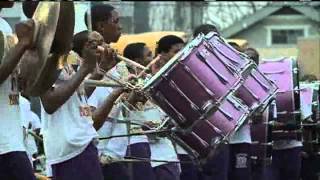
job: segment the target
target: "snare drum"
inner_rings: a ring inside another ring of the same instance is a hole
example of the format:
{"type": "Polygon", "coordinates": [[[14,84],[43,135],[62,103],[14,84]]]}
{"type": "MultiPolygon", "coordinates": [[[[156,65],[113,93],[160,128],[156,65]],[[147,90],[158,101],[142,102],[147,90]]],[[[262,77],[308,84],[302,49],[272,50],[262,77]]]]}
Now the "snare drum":
{"type": "Polygon", "coordinates": [[[239,52],[226,42],[226,40],[214,32],[209,32],[205,37],[205,38],[209,43],[211,51],[215,56],[229,68],[233,71],[238,72],[236,73],[242,74],[252,65],[251,61],[243,54],[239,52]]]}
{"type": "Polygon", "coordinates": [[[205,162],[210,156],[214,155],[215,146],[216,147],[222,143],[230,134],[234,132],[245,122],[248,117],[249,113],[249,109],[239,101],[234,96],[230,95],[221,103],[221,105],[218,110],[211,115],[207,120],[200,121],[194,125],[191,132],[178,131],[179,129],[171,134],[171,138],[190,153],[196,157],[196,159],[200,160],[205,162]]]}
{"type": "Polygon", "coordinates": [[[241,99],[252,111],[256,111],[261,112],[268,106],[271,101],[271,100],[276,94],[277,89],[278,89],[276,85],[271,81],[261,72],[256,68],[253,68],[245,79],[244,83],[241,86],[235,93],[237,97],[241,99]]]}
{"type": "Polygon", "coordinates": [[[286,58],[280,58],[282,59],[269,60],[265,60],[259,65],[259,69],[271,80],[277,85],[279,89],[276,94],[277,117],[277,121],[283,123],[287,125],[293,125],[292,129],[284,129],[287,130],[293,130],[299,128],[300,122],[300,101],[299,82],[298,65],[296,59],[286,58]]]}
{"type": "Polygon", "coordinates": [[[236,91],[236,96],[239,98],[254,111],[257,107],[261,108],[261,112],[268,105],[271,98],[275,95],[277,88],[275,84],[265,77],[265,75],[259,71],[254,63],[250,61],[245,54],[239,52],[227,43],[226,44],[224,39],[215,33],[211,32],[205,36],[211,47],[211,51],[225,63],[232,70],[240,74],[244,79],[243,85],[236,91]]]}
{"type": "MultiPolygon", "coordinates": [[[[242,59],[239,54],[219,54],[212,50],[212,46],[209,42],[205,40],[204,36],[198,36],[183,49],[178,53],[155,75],[146,83],[144,89],[153,99],[177,124],[180,128],[187,128],[193,126],[196,121],[205,119],[208,113],[216,111],[224,99],[231,93],[240,86],[241,78],[240,74],[233,70],[234,66],[230,63],[232,58],[234,62],[242,59]]],[[[224,45],[222,41],[220,45],[224,45]]],[[[228,45],[224,47],[227,49],[228,45]]]]}

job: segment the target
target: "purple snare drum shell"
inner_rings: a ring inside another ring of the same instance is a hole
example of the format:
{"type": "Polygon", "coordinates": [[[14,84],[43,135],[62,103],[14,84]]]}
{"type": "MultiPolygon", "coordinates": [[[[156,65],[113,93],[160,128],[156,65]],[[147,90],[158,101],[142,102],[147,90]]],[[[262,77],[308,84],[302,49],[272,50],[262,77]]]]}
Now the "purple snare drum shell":
{"type": "Polygon", "coordinates": [[[207,113],[212,111],[218,108],[223,100],[236,89],[240,86],[241,81],[241,75],[233,71],[230,65],[226,63],[212,52],[211,47],[200,35],[200,38],[194,40],[190,43],[172,59],[167,63],[171,64],[163,67],[155,76],[158,77],[151,80],[146,88],[150,95],[165,112],[173,118],[180,127],[185,128],[191,127],[195,122],[205,117],[207,113]]]}
{"type": "Polygon", "coordinates": [[[247,119],[249,114],[249,111],[247,107],[236,100],[237,99],[230,94],[222,103],[218,110],[216,111],[207,118],[207,120],[201,120],[195,123],[190,132],[180,132],[178,131],[173,133],[173,137],[177,142],[177,143],[186,148],[186,150],[193,154],[196,157],[202,160],[206,160],[213,151],[213,146],[218,146],[222,141],[220,140],[226,139],[232,132],[237,130],[247,119]]]}
{"type": "Polygon", "coordinates": [[[216,56],[217,57],[227,64],[234,71],[240,74],[245,70],[249,64],[250,66],[250,60],[244,57],[246,56],[236,50],[230,45],[220,36],[217,33],[211,32],[205,36],[205,38],[209,43],[213,52],[216,56]]]}
{"type": "Polygon", "coordinates": [[[277,90],[277,86],[264,75],[264,74],[254,67],[246,78],[243,84],[235,93],[238,98],[239,98],[253,111],[257,110],[258,107],[261,113],[267,106],[270,102],[270,101],[275,95],[277,90]]]}

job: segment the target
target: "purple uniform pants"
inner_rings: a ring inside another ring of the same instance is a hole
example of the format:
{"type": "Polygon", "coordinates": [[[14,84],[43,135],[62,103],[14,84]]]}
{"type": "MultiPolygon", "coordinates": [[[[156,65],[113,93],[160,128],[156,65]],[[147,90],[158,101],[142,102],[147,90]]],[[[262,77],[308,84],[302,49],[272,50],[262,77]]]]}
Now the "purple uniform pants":
{"type": "Polygon", "coordinates": [[[52,165],[53,180],[103,180],[103,176],[100,164],[98,157],[98,152],[96,147],[91,142],[88,146],[82,153],[75,157],[71,159],[64,162],[52,165]]]}
{"type": "Polygon", "coordinates": [[[115,163],[113,163],[105,165],[102,166],[103,176],[104,174],[104,180],[129,180],[129,175],[127,167],[125,163],[117,162],[115,163]]]}
{"type": "Polygon", "coordinates": [[[267,178],[265,179],[276,180],[299,180],[300,178],[301,164],[301,152],[302,148],[300,147],[297,147],[288,149],[280,150],[273,150],[272,157],[272,164],[266,168],[267,178]]]}
{"type": "Polygon", "coordinates": [[[203,180],[228,180],[228,173],[230,157],[230,145],[226,144],[221,144],[219,148],[217,150],[215,155],[207,160],[207,162],[203,167],[203,171],[201,172],[200,179],[203,180]]]}
{"type": "Polygon", "coordinates": [[[192,160],[189,155],[185,154],[178,154],[178,157],[181,162],[180,163],[181,168],[180,179],[183,180],[200,180],[199,176],[199,172],[198,169],[194,163],[192,163],[192,160]]]}
{"type": "Polygon", "coordinates": [[[310,153],[309,152],[308,157],[303,157],[302,159],[301,176],[302,180],[318,180],[320,172],[320,156],[316,154],[310,153]]]}
{"type": "Polygon", "coordinates": [[[0,180],[34,180],[36,179],[34,175],[32,167],[27,155],[26,152],[11,152],[4,154],[0,155],[0,180]]]}
{"type": "MultiPolygon", "coordinates": [[[[154,174],[153,169],[150,162],[134,162],[132,163],[127,163],[128,167],[129,177],[130,175],[130,180],[154,180],[156,179],[154,174]]],[[[131,157],[140,158],[150,159],[151,157],[151,152],[150,147],[148,143],[135,143],[137,144],[132,144],[128,146],[126,154],[127,157],[131,157]]]]}
{"type": "Polygon", "coordinates": [[[179,165],[176,163],[167,163],[169,164],[164,164],[153,168],[155,176],[156,176],[156,180],[180,180],[180,178],[179,165]]]}
{"type": "Polygon", "coordinates": [[[250,148],[251,144],[247,143],[241,143],[237,144],[231,144],[230,147],[230,154],[229,175],[228,179],[231,180],[251,180],[252,177],[251,172],[251,157],[250,148]]]}

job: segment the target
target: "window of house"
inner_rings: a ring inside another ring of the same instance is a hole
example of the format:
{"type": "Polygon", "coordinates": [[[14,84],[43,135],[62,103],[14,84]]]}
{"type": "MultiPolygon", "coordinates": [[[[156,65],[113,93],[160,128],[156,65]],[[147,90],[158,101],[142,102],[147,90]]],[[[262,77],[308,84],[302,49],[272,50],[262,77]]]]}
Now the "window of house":
{"type": "Polygon", "coordinates": [[[303,37],[305,33],[304,30],[305,29],[272,29],[271,32],[271,41],[273,45],[282,44],[296,44],[297,42],[298,37],[303,37]]]}

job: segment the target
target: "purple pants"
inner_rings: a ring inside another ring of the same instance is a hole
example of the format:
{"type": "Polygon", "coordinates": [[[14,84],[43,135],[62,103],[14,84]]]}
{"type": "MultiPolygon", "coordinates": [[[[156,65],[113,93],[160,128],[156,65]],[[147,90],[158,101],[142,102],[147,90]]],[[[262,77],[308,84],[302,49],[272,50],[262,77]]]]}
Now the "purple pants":
{"type": "Polygon", "coordinates": [[[199,172],[198,169],[194,163],[191,163],[192,160],[189,155],[185,154],[178,154],[178,157],[181,162],[180,163],[181,168],[180,179],[183,180],[200,180],[199,176],[199,172]]]}
{"type": "Polygon", "coordinates": [[[113,163],[102,166],[103,176],[104,174],[104,180],[129,180],[129,175],[127,167],[125,163],[117,162],[115,163],[113,163]]]}
{"type": "Polygon", "coordinates": [[[0,180],[34,180],[36,179],[34,175],[32,167],[27,155],[26,152],[11,152],[4,154],[0,155],[0,180]]]}
{"type": "Polygon", "coordinates": [[[309,156],[307,157],[302,158],[301,176],[302,180],[318,180],[318,175],[320,172],[320,156],[318,155],[309,153],[309,156]]]}
{"type": "Polygon", "coordinates": [[[297,148],[293,148],[281,150],[273,150],[272,157],[272,164],[266,168],[267,179],[274,180],[299,180],[300,178],[301,162],[301,152],[302,148],[300,147],[295,147],[297,148]]]}
{"type": "MultiPolygon", "coordinates": [[[[150,162],[134,162],[132,163],[127,163],[128,165],[128,170],[130,178],[130,180],[154,180],[156,179],[154,174],[153,169],[150,162]]],[[[151,157],[151,152],[150,147],[148,143],[135,143],[137,144],[132,144],[128,146],[127,150],[126,155],[129,159],[129,157],[141,158],[150,159],[151,157]]]]}
{"type": "Polygon", "coordinates": [[[231,180],[243,180],[243,179],[247,180],[251,180],[252,177],[251,172],[251,157],[250,148],[251,144],[247,143],[240,143],[238,144],[231,144],[230,147],[230,154],[229,175],[228,179],[231,180]]]}
{"type": "Polygon", "coordinates": [[[226,144],[222,144],[217,150],[215,155],[207,160],[207,163],[203,166],[203,170],[201,173],[201,180],[228,180],[228,173],[230,157],[230,145],[226,144]]]}
{"type": "Polygon", "coordinates": [[[103,180],[103,175],[98,157],[98,152],[96,147],[91,142],[87,147],[82,153],[75,157],[71,159],[64,162],[52,165],[53,180],[103,180]]]}
{"type": "Polygon", "coordinates": [[[180,176],[179,167],[177,163],[170,163],[168,164],[164,164],[153,168],[155,176],[156,176],[156,180],[180,180],[180,176]]]}

